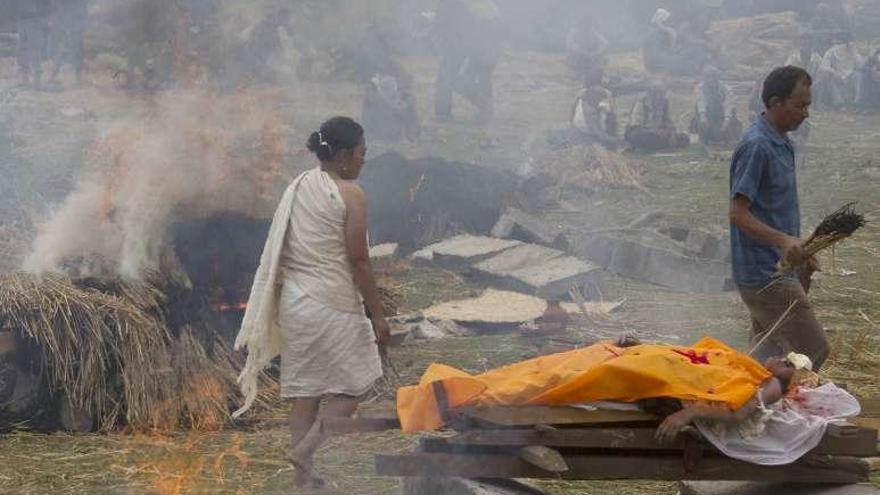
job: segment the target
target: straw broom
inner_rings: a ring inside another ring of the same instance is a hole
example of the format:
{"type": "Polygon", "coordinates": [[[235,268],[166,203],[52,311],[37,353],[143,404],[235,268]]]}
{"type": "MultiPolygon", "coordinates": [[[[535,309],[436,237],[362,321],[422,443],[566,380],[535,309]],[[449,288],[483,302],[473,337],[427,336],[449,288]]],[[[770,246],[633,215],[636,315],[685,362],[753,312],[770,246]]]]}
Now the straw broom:
{"type": "MultiPolygon", "coordinates": [[[[805,252],[811,257],[824,250],[833,247],[838,243],[854,234],[857,230],[865,225],[865,220],[863,215],[856,213],[853,207],[855,203],[848,203],[833,213],[827,216],[816,228],[813,233],[802,245],[805,252]]],[[[776,276],[782,276],[795,270],[801,264],[794,264],[786,259],[781,259],[777,266],[776,276]]]]}

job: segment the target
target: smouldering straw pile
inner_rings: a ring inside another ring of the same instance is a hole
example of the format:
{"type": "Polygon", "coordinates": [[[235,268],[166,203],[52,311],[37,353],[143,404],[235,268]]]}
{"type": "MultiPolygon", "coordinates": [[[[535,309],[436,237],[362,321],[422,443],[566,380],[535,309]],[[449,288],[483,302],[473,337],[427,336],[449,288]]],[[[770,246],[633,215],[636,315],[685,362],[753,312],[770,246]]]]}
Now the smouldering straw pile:
{"type": "MultiPolygon", "coordinates": [[[[238,401],[236,379],[240,365],[231,351],[213,332],[205,331],[201,341],[190,326],[181,327],[178,338],[171,335],[163,316],[167,296],[152,283],[100,278],[74,280],[61,275],[35,275],[18,273],[0,276],[0,321],[38,344],[45,383],[53,393],[61,393],[73,406],[96,416],[101,429],[106,431],[123,424],[133,429],[171,431],[179,427],[216,430],[230,423],[231,404],[238,401]]],[[[260,405],[269,406],[277,394],[277,381],[265,374],[261,378],[260,405]]]]}
{"type": "MultiPolygon", "coordinates": [[[[848,203],[833,213],[827,216],[817,227],[813,233],[802,245],[808,255],[813,256],[820,252],[833,246],[854,234],[857,230],[865,225],[865,220],[863,215],[856,213],[853,207],[855,203],[848,203]]],[[[798,266],[784,259],[778,264],[777,275],[789,273],[798,266]]]]}
{"type": "Polygon", "coordinates": [[[166,391],[156,375],[159,363],[169,362],[169,336],[163,322],[145,312],[126,298],[112,295],[97,290],[78,288],[68,278],[58,275],[37,276],[19,273],[0,276],[0,316],[8,327],[21,331],[40,345],[42,365],[51,389],[63,392],[65,397],[74,407],[97,414],[103,427],[108,427],[121,419],[132,426],[146,426],[152,408],[166,391]],[[116,376],[121,381],[122,395],[114,393],[116,376]]]}

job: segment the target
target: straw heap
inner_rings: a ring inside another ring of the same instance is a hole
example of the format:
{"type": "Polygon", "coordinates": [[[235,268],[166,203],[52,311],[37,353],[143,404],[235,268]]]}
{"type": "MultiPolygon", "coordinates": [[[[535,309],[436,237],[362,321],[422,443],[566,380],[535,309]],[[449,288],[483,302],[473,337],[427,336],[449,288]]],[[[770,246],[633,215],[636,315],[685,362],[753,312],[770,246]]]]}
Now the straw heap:
{"type": "MultiPolygon", "coordinates": [[[[831,247],[854,234],[857,230],[865,225],[865,220],[863,215],[856,213],[853,207],[856,203],[848,203],[833,213],[827,216],[817,227],[813,233],[802,245],[808,255],[813,256],[821,251],[831,247]]],[[[784,259],[779,262],[776,275],[781,275],[792,272],[798,265],[794,264],[784,259]]]]}

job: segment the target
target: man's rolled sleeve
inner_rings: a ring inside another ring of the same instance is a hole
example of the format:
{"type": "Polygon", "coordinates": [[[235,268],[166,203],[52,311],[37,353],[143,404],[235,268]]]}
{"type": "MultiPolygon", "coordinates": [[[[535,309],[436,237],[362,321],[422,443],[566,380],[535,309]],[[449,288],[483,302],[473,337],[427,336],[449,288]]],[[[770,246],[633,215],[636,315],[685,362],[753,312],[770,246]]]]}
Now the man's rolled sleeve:
{"type": "Polygon", "coordinates": [[[759,190],[760,185],[768,163],[768,156],[759,142],[744,142],[736,152],[732,161],[731,172],[731,182],[730,199],[734,199],[738,194],[748,198],[750,202],[754,202],[759,190]]]}

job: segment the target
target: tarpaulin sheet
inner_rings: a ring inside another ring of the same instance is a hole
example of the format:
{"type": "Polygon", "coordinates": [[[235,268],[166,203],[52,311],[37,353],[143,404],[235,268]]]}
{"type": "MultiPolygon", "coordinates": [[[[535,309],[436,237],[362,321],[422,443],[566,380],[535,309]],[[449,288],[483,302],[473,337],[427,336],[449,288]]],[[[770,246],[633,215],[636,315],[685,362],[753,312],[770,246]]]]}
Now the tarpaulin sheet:
{"type": "Polygon", "coordinates": [[[691,347],[649,344],[623,348],[607,343],[599,343],[581,349],[540,357],[495,369],[479,375],[471,375],[463,371],[437,363],[430,365],[417,385],[399,388],[397,396],[397,412],[404,432],[413,432],[437,429],[444,424],[435,396],[434,385],[437,381],[442,385],[449,407],[527,406],[532,405],[559,406],[598,401],[633,402],[642,399],[665,397],[691,401],[705,401],[738,409],[751,399],[760,386],[772,375],[758,362],[712,338],[705,337],[691,347]]]}

